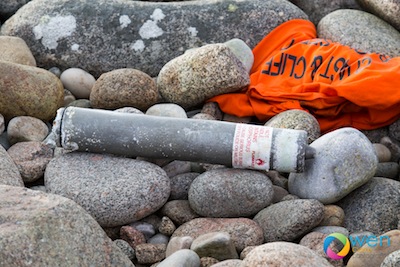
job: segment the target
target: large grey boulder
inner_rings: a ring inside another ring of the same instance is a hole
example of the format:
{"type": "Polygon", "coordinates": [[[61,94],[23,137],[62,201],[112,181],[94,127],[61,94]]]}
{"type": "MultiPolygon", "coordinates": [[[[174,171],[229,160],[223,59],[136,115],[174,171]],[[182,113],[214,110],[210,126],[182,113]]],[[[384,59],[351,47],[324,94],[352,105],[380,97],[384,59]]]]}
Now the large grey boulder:
{"type": "Polygon", "coordinates": [[[303,11],[286,0],[206,0],[175,2],[148,2],[124,0],[76,0],[35,0],[24,6],[2,26],[1,34],[22,37],[27,43],[35,57],[39,66],[46,67],[59,66],[62,70],[71,67],[79,67],[97,76],[105,72],[120,68],[128,67],[137,69],[155,77],[164,64],[183,53],[187,49],[211,43],[220,43],[235,38],[240,38],[252,48],[268,33],[283,22],[296,18],[308,18],[303,11]]]}
{"type": "Polygon", "coordinates": [[[128,258],[111,240],[93,218],[74,202],[64,197],[32,190],[25,188],[4,185],[0,185],[0,266],[21,267],[29,266],[33,267],[50,266],[134,266],[128,258]]]}

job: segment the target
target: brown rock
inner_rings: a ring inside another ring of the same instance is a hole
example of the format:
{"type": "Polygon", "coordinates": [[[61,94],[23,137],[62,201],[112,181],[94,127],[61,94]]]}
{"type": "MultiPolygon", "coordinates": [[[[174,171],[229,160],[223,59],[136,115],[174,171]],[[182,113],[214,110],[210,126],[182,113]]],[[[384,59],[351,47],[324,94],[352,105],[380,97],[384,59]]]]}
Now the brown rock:
{"type": "Polygon", "coordinates": [[[136,251],[136,257],[139,264],[152,264],[160,261],[164,259],[165,257],[166,245],[164,244],[153,244],[143,243],[145,244],[140,244],[136,246],[135,253],[136,251]]]}
{"type": "Polygon", "coordinates": [[[47,135],[49,130],[47,126],[44,122],[39,119],[33,117],[27,116],[18,116],[11,119],[8,125],[7,130],[8,139],[11,145],[12,145],[18,142],[29,141],[43,141],[47,135]]]}
{"type": "Polygon", "coordinates": [[[323,218],[319,226],[342,226],[344,222],[345,216],[345,214],[342,208],[336,205],[325,205],[324,208],[324,213],[323,218]]]}
{"type": "Polygon", "coordinates": [[[112,109],[116,109],[124,107],[134,107],[141,110],[145,110],[156,103],[158,100],[158,94],[155,82],[150,76],[143,72],[135,69],[126,68],[124,69],[118,69],[102,74],[94,84],[90,97],[91,104],[93,108],[112,109]]]}
{"type": "Polygon", "coordinates": [[[200,267],[209,267],[215,264],[219,263],[219,260],[216,259],[211,257],[201,257],[200,260],[200,267]]]}
{"type": "Polygon", "coordinates": [[[171,219],[166,216],[163,216],[162,219],[160,227],[158,228],[160,233],[165,235],[167,236],[171,236],[176,229],[176,227],[171,219]]]}
{"type": "Polygon", "coordinates": [[[9,36],[0,36],[0,61],[6,61],[19,64],[32,66],[36,66],[36,61],[32,54],[32,53],[26,43],[22,38],[9,36]]]}
{"type": "Polygon", "coordinates": [[[121,239],[125,240],[131,247],[135,249],[137,245],[141,244],[146,243],[146,239],[143,233],[142,233],[138,230],[135,228],[131,226],[122,226],[120,229],[120,235],[121,239]]]}
{"type": "Polygon", "coordinates": [[[14,145],[9,148],[8,153],[16,165],[21,175],[24,182],[32,182],[42,177],[44,173],[46,167],[48,163],[53,157],[53,150],[49,147],[37,141],[31,141],[29,142],[21,142],[14,145]]]}
{"type": "Polygon", "coordinates": [[[199,215],[192,210],[189,204],[189,200],[173,200],[168,202],[163,206],[161,210],[162,214],[168,216],[172,221],[178,225],[181,225],[193,219],[200,217],[200,215],[199,215]]]}
{"type": "Polygon", "coordinates": [[[42,120],[47,121],[55,117],[57,109],[63,105],[64,90],[61,82],[58,77],[48,71],[39,68],[2,61],[0,61],[0,73],[2,73],[0,81],[0,113],[8,120],[14,117],[23,115],[35,117],[42,120]]]}

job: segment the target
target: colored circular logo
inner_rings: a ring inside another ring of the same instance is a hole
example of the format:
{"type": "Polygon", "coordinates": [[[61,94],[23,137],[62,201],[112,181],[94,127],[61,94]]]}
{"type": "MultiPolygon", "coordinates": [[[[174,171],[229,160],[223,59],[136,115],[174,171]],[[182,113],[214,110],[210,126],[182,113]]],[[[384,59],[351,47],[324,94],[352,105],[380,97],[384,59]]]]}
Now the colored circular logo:
{"type": "Polygon", "coordinates": [[[344,235],[340,233],[334,233],[329,235],[325,238],[323,248],[326,255],[330,258],[335,260],[339,260],[343,258],[349,253],[350,249],[350,243],[347,237],[344,235]],[[338,240],[341,244],[342,242],[343,247],[339,252],[335,252],[330,248],[330,244],[336,240],[338,240]]]}

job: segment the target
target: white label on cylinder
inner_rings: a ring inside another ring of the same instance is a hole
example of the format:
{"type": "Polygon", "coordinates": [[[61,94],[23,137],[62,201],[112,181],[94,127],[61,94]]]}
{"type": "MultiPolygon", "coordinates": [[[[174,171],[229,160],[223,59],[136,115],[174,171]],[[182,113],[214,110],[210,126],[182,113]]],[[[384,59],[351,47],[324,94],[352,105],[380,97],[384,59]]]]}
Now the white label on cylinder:
{"type": "Polygon", "coordinates": [[[235,129],[233,144],[232,163],[233,168],[246,168],[264,170],[269,170],[270,166],[270,159],[272,139],[273,129],[272,127],[260,126],[245,124],[238,124],[235,129]]]}

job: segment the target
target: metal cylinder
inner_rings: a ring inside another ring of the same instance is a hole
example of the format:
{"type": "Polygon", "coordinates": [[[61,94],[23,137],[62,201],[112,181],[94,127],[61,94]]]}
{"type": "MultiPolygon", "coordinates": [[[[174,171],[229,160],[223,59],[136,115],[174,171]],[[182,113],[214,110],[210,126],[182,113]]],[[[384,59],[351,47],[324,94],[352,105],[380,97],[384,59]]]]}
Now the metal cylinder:
{"type": "Polygon", "coordinates": [[[111,111],[71,107],[59,109],[54,123],[52,134],[57,145],[70,150],[85,151],[95,153],[108,153],[130,157],[165,158],[188,161],[204,162],[242,168],[265,170],[273,169],[282,172],[302,172],[304,168],[306,155],[309,149],[307,142],[307,132],[299,130],[280,129],[263,126],[217,121],[173,118],[115,112],[111,111]]]}

